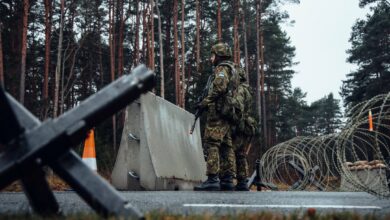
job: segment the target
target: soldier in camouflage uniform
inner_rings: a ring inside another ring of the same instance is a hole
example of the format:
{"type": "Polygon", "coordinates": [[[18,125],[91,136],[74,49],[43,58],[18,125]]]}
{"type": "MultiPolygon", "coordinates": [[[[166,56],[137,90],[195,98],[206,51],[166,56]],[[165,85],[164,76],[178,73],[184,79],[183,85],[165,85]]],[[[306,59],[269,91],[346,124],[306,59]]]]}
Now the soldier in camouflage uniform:
{"type": "Polygon", "coordinates": [[[226,65],[222,65],[222,63],[228,62],[232,55],[230,47],[226,44],[220,42],[212,47],[210,60],[215,67],[213,75],[214,77],[208,91],[208,95],[198,104],[198,108],[203,109],[207,109],[207,121],[205,126],[204,139],[204,147],[207,157],[207,173],[208,179],[199,186],[195,186],[194,190],[203,191],[234,190],[233,179],[235,175],[235,159],[231,136],[231,129],[228,120],[221,115],[220,109],[223,104],[223,97],[227,94],[230,81],[231,81],[232,70],[226,65]],[[223,174],[220,171],[220,164],[222,163],[226,164],[223,174]],[[223,158],[225,161],[219,161],[223,158]]]}
{"type": "Polygon", "coordinates": [[[247,186],[248,168],[247,156],[246,152],[249,145],[251,141],[252,137],[255,133],[255,129],[256,123],[253,117],[251,117],[252,112],[251,109],[253,103],[253,98],[250,87],[246,81],[245,71],[241,68],[236,68],[237,71],[240,77],[240,84],[237,89],[236,102],[237,100],[242,107],[241,112],[242,121],[240,119],[240,123],[232,128],[232,136],[233,144],[235,152],[237,169],[237,180],[236,191],[247,191],[249,190],[247,186]]]}

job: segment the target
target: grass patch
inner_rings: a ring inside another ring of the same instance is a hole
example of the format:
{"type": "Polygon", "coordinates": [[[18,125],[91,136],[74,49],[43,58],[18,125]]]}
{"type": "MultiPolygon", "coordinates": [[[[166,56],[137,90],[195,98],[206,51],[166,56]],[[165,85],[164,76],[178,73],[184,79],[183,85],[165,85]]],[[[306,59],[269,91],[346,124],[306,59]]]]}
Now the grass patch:
{"type": "Polygon", "coordinates": [[[185,215],[166,215],[159,213],[150,213],[146,215],[146,220],[381,220],[390,219],[390,216],[385,217],[381,217],[374,215],[367,215],[363,216],[355,213],[338,213],[319,215],[312,215],[307,213],[303,215],[299,214],[291,214],[285,215],[281,214],[277,214],[269,212],[261,212],[263,213],[249,214],[228,215],[218,216],[209,214],[184,216],[185,215]]]}
{"type": "MultiPolygon", "coordinates": [[[[59,177],[55,174],[51,172],[52,174],[47,175],[46,178],[47,181],[52,191],[64,191],[70,188],[72,188],[59,177]]],[[[23,190],[23,188],[20,182],[21,181],[16,181],[6,187],[4,189],[0,190],[0,192],[22,192],[23,190]]],[[[109,182],[110,182],[110,173],[106,172],[98,172],[99,175],[103,178],[109,182]]]]}

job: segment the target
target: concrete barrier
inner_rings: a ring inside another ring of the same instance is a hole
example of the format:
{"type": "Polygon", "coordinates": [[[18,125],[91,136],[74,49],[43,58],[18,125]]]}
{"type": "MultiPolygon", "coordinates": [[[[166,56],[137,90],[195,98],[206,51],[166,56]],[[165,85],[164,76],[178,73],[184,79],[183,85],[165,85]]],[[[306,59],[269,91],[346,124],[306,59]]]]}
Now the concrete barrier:
{"type": "Polygon", "coordinates": [[[112,174],[112,182],[115,187],[120,190],[192,190],[194,185],[198,184],[206,179],[206,166],[202,149],[199,123],[198,121],[194,133],[190,136],[189,131],[194,119],[194,115],[161,98],[156,96],[152,93],[148,93],[126,108],[126,118],[121,141],[120,147],[112,174]]]}
{"type": "Polygon", "coordinates": [[[340,191],[364,191],[363,188],[368,189],[372,191],[384,193],[388,193],[389,191],[389,187],[386,175],[386,170],[384,169],[374,169],[370,170],[366,169],[367,170],[351,170],[351,176],[348,178],[352,178],[351,180],[347,180],[345,176],[342,176],[340,186],[340,191]],[[359,188],[350,183],[353,182],[362,186],[360,190],[359,188]]]}

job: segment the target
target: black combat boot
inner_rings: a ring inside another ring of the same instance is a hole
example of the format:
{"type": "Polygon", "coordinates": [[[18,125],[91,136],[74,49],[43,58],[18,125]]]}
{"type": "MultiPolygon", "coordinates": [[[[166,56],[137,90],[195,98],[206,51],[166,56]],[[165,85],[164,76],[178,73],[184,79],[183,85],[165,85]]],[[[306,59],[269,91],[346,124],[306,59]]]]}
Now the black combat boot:
{"type": "Polygon", "coordinates": [[[212,175],[208,175],[208,179],[200,185],[194,187],[194,191],[219,191],[220,189],[220,181],[218,177],[218,175],[214,174],[210,174],[212,175]]]}
{"type": "Polygon", "coordinates": [[[249,191],[249,189],[247,185],[247,182],[249,182],[245,179],[239,179],[236,181],[238,181],[236,186],[235,189],[237,191],[249,191]]]}
{"type": "Polygon", "coordinates": [[[220,187],[222,191],[232,191],[234,190],[233,177],[234,176],[228,175],[221,178],[221,180],[220,187]]]}

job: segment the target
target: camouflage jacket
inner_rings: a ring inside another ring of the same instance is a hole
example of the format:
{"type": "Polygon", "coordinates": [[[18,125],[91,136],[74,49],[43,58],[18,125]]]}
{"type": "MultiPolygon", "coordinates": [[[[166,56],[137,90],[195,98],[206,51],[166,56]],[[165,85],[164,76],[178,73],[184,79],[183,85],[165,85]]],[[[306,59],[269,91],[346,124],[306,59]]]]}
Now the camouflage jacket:
{"type": "Polygon", "coordinates": [[[213,75],[214,73],[214,78],[208,91],[208,95],[203,99],[202,104],[204,106],[208,106],[211,104],[215,104],[217,101],[219,99],[227,93],[230,80],[231,76],[231,71],[229,67],[224,65],[218,65],[215,69],[213,75]]]}

